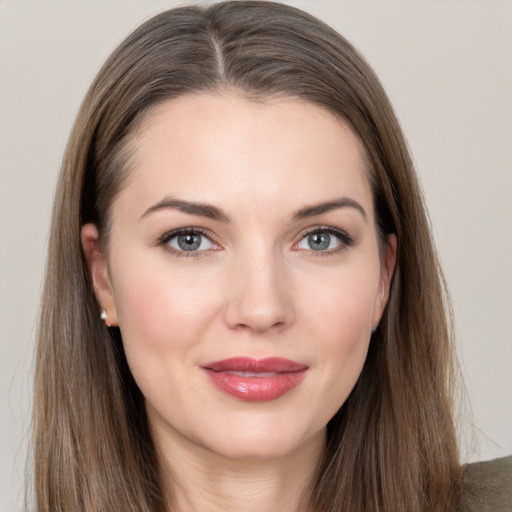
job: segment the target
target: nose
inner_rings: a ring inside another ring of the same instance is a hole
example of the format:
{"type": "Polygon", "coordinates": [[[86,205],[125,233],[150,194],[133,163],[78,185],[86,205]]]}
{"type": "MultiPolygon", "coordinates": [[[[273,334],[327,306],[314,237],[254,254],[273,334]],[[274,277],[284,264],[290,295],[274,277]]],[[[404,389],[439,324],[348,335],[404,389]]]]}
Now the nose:
{"type": "Polygon", "coordinates": [[[294,312],[290,284],[285,271],[285,264],[274,257],[261,257],[254,254],[237,265],[231,272],[229,299],[225,312],[226,322],[230,328],[234,329],[250,331],[256,334],[263,334],[270,330],[281,329],[292,323],[294,319],[294,312]]]}

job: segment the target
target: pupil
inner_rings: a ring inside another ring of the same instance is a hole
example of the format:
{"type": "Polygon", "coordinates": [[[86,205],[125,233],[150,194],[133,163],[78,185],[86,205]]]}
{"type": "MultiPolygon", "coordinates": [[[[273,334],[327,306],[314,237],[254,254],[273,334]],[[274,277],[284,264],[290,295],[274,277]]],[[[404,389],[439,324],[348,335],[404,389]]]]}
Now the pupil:
{"type": "Polygon", "coordinates": [[[327,233],[316,233],[309,235],[308,240],[310,247],[314,250],[324,250],[328,248],[330,244],[330,235],[327,233]]]}
{"type": "Polygon", "coordinates": [[[185,251],[192,251],[198,249],[201,243],[201,236],[193,234],[186,234],[178,236],[178,244],[181,249],[185,251]]]}

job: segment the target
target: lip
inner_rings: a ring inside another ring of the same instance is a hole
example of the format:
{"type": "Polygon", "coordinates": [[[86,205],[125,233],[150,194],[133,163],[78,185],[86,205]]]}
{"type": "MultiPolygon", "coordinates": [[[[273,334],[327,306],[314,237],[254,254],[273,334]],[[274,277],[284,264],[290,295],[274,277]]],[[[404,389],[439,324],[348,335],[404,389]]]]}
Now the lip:
{"type": "Polygon", "coordinates": [[[277,399],[297,386],[304,378],[309,368],[307,365],[277,357],[267,358],[258,360],[246,357],[237,357],[213,362],[202,365],[202,369],[206,374],[212,384],[225,393],[243,401],[260,402],[277,399]]]}

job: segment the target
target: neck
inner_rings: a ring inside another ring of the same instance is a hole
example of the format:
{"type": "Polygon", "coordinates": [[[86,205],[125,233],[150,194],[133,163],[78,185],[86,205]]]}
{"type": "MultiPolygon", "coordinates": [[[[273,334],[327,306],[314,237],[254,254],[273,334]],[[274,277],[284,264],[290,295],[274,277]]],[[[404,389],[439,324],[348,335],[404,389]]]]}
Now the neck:
{"type": "Polygon", "coordinates": [[[178,443],[166,439],[166,444],[156,441],[162,459],[164,487],[169,491],[169,511],[178,512],[216,512],[220,510],[228,512],[276,512],[308,512],[309,490],[316,473],[316,469],[325,446],[325,432],[321,432],[313,438],[309,439],[294,451],[278,457],[260,459],[256,458],[242,459],[227,458],[198,446],[182,438],[178,443]]]}

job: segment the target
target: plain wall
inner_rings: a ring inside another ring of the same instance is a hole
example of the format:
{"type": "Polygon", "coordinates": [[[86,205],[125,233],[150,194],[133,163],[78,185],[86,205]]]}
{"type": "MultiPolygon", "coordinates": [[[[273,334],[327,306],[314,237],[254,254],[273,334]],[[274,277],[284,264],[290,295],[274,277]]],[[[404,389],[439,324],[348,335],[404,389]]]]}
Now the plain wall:
{"type": "MultiPolygon", "coordinates": [[[[461,362],[473,413],[472,424],[466,418],[461,424],[464,460],[498,457],[512,452],[512,337],[510,333],[510,313],[512,309],[512,198],[512,2],[496,0],[382,1],[307,0],[287,2],[310,11],[334,26],[360,49],[378,73],[393,102],[409,142],[424,187],[441,258],[453,298],[461,362]]],[[[31,378],[34,335],[45,256],[49,215],[55,182],[66,139],[82,97],[100,65],[122,38],[149,16],[178,3],[170,1],[76,1],[0,0],[0,433],[0,511],[18,510],[22,496],[30,413],[31,378]]]]}

